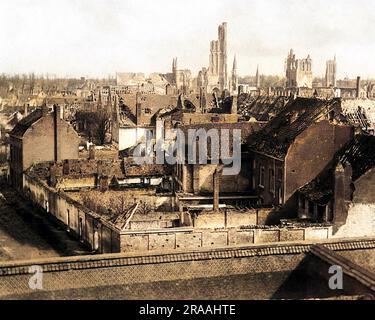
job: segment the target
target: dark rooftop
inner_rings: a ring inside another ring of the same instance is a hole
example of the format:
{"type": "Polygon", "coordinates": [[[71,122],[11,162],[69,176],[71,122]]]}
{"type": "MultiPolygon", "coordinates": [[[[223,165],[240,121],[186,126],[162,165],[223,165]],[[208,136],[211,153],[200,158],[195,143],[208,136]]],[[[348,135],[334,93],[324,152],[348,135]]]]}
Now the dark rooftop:
{"type": "Polygon", "coordinates": [[[238,98],[238,113],[243,116],[247,119],[254,118],[259,121],[268,121],[278,113],[279,113],[291,98],[282,96],[252,96],[248,94],[241,94],[238,98]]]}
{"type": "Polygon", "coordinates": [[[273,119],[269,121],[263,129],[255,133],[249,140],[248,145],[249,149],[263,153],[277,158],[282,159],[286,156],[289,147],[293,142],[296,137],[314,123],[323,118],[331,111],[335,110],[338,113],[340,105],[338,99],[329,100],[325,100],[310,98],[298,98],[289,102],[273,119]]]}
{"type": "Polygon", "coordinates": [[[43,115],[43,113],[41,109],[37,109],[31,113],[27,116],[20,120],[10,133],[10,135],[20,137],[22,137],[27,130],[27,129],[31,127],[31,125],[41,118],[43,115]]]}

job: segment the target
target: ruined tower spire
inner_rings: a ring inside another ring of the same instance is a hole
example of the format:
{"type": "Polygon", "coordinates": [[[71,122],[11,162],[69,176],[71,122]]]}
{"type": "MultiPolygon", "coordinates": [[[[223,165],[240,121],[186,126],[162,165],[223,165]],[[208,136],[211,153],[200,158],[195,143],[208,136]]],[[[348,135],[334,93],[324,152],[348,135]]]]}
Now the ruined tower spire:
{"type": "Polygon", "coordinates": [[[234,94],[237,93],[238,84],[237,67],[237,63],[236,54],[234,57],[233,64],[231,80],[231,87],[230,89],[234,94]]]}
{"type": "Polygon", "coordinates": [[[232,72],[237,72],[237,62],[236,55],[234,55],[233,66],[232,72]]]}
{"type": "Polygon", "coordinates": [[[173,80],[173,84],[175,84],[176,86],[177,82],[177,57],[175,57],[174,59],[173,57],[172,68],[173,80]]]}
{"type": "Polygon", "coordinates": [[[97,104],[97,110],[101,109],[102,105],[102,102],[101,89],[99,89],[97,104]]]}
{"type": "Polygon", "coordinates": [[[257,65],[256,78],[256,88],[260,88],[260,78],[259,69],[259,65],[257,65]]]}

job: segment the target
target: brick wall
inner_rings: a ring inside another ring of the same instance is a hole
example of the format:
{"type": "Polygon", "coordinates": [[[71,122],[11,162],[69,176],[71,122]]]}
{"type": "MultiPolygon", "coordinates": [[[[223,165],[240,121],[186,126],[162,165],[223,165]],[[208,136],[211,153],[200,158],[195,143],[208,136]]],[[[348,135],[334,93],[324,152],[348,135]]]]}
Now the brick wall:
{"type": "MultiPolygon", "coordinates": [[[[158,253],[143,255],[118,254],[95,256],[67,257],[21,262],[10,262],[0,263],[0,296],[3,298],[11,295],[32,294],[28,284],[31,276],[28,269],[32,265],[37,265],[43,268],[43,292],[83,288],[116,286],[147,283],[156,284],[162,281],[187,280],[202,278],[209,278],[232,275],[259,274],[287,272],[297,269],[310,250],[310,244],[296,245],[272,245],[243,248],[232,248],[224,250],[201,250],[163,254],[158,253]]],[[[375,247],[374,239],[357,241],[334,243],[327,243],[325,247],[343,253],[356,250],[373,252],[375,247]]]]}
{"type": "Polygon", "coordinates": [[[80,240],[84,242],[91,250],[95,250],[94,235],[97,231],[99,241],[97,251],[103,253],[120,252],[120,241],[119,230],[114,226],[101,218],[95,213],[90,211],[69,197],[63,192],[59,192],[49,187],[43,182],[37,181],[25,174],[24,178],[25,184],[24,186],[25,194],[33,204],[46,211],[53,216],[62,224],[74,235],[80,240]]]}
{"type": "MultiPolygon", "coordinates": [[[[53,114],[48,114],[40,119],[32,125],[32,127],[27,130],[23,137],[23,165],[24,171],[34,163],[46,161],[54,161],[54,127],[53,114]]],[[[57,119],[58,160],[65,159],[78,159],[79,136],[71,126],[71,125],[61,119],[57,119]]]]}
{"type": "Polygon", "coordinates": [[[316,177],[327,165],[332,159],[335,153],[346,143],[351,139],[352,134],[352,130],[350,126],[333,125],[329,121],[324,120],[312,125],[298,136],[290,147],[285,160],[285,197],[284,201],[286,201],[293,195],[296,190],[316,177]]]}
{"type": "Polygon", "coordinates": [[[344,225],[340,226],[334,236],[335,237],[366,237],[375,235],[375,169],[368,170],[369,171],[354,182],[354,190],[352,202],[348,206],[347,218],[344,225]]]}
{"type": "Polygon", "coordinates": [[[257,223],[257,210],[253,209],[245,212],[240,212],[228,210],[227,212],[222,211],[220,212],[205,212],[202,214],[198,214],[192,218],[193,222],[193,226],[196,228],[230,228],[243,226],[256,225],[257,223]]]}
{"type": "Polygon", "coordinates": [[[269,243],[287,241],[320,240],[331,238],[332,231],[332,227],[285,228],[270,228],[258,229],[254,228],[242,229],[231,228],[223,229],[199,229],[186,227],[184,228],[171,228],[162,230],[142,231],[133,232],[129,231],[121,233],[121,252],[129,252],[162,250],[191,249],[217,247],[225,247],[231,245],[246,245],[264,243],[269,243]]]}

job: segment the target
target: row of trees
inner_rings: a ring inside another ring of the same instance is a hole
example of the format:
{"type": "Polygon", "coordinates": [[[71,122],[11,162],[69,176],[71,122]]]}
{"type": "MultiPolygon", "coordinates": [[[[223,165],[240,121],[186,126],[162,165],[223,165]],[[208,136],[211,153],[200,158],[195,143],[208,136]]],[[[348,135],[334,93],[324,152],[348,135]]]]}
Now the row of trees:
{"type": "MultiPolygon", "coordinates": [[[[9,75],[2,73],[4,74],[0,74],[0,89],[4,89],[8,90],[10,88],[21,93],[28,93],[33,90],[37,87],[42,89],[43,91],[56,90],[68,90],[73,88],[77,88],[83,84],[86,79],[82,78],[63,78],[54,76],[46,75],[36,75],[35,73],[25,74],[21,74],[9,75]]],[[[114,79],[90,79],[90,81],[93,81],[99,85],[105,85],[114,84],[114,79]]]]}
{"type": "Polygon", "coordinates": [[[107,136],[110,132],[111,120],[109,111],[105,109],[102,109],[95,112],[77,111],[75,116],[75,120],[78,124],[78,127],[82,129],[85,134],[90,142],[101,145],[105,144],[107,136]]]}
{"type": "MultiPolygon", "coordinates": [[[[261,75],[260,78],[260,88],[277,87],[281,87],[285,86],[286,79],[283,77],[276,75],[261,75]]],[[[247,84],[255,86],[256,82],[256,80],[255,76],[247,76],[243,77],[239,77],[239,83],[243,84],[247,84]]]]}

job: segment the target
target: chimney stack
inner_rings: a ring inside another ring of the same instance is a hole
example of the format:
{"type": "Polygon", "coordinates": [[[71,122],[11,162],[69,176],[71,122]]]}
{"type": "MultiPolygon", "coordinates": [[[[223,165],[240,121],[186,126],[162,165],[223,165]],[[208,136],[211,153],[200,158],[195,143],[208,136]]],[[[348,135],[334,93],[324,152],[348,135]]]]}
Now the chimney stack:
{"type": "Polygon", "coordinates": [[[54,134],[54,160],[56,163],[59,159],[58,154],[58,124],[59,120],[58,116],[59,108],[56,104],[54,105],[53,106],[53,116],[54,134]]]}
{"type": "Polygon", "coordinates": [[[49,177],[49,185],[54,188],[57,184],[57,176],[56,178],[57,172],[57,168],[55,163],[54,163],[50,165],[49,172],[50,176],[49,177]]]}
{"type": "Polygon", "coordinates": [[[218,169],[215,169],[215,171],[213,175],[213,209],[215,212],[219,211],[219,200],[220,182],[220,177],[218,169]]]}
{"type": "Polygon", "coordinates": [[[348,210],[348,204],[351,200],[352,192],[351,188],[352,178],[352,167],[348,162],[343,165],[340,161],[336,167],[334,173],[334,190],[333,221],[336,226],[340,226],[345,224],[346,222],[348,210]]]}
{"type": "Polygon", "coordinates": [[[63,175],[69,175],[70,173],[70,164],[69,160],[64,160],[63,165],[63,175]]]}
{"type": "Polygon", "coordinates": [[[356,98],[359,98],[360,96],[360,83],[361,79],[358,75],[357,79],[356,88],[356,98]]]}
{"type": "Polygon", "coordinates": [[[95,158],[95,145],[91,144],[89,147],[88,158],[90,160],[94,160],[95,158]]]}
{"type": "Polygon", "coordinates": [[[231,112],[231,114],[237,114],[237,105],[238,99],[237,101],[237,96],[232,96],[231,112]]]}
{"type": "Polygon", "coordinates": [[[140,101],[139,103],[139,94],[137,91],[136,98],[136,124],[139,125],[141,124],[142,110],[142,105],[140,101]]]}

